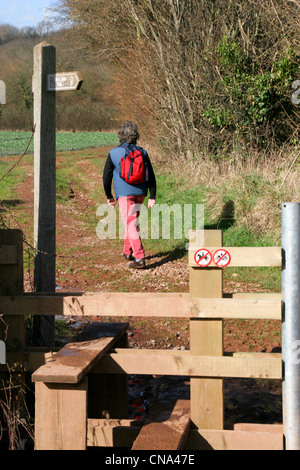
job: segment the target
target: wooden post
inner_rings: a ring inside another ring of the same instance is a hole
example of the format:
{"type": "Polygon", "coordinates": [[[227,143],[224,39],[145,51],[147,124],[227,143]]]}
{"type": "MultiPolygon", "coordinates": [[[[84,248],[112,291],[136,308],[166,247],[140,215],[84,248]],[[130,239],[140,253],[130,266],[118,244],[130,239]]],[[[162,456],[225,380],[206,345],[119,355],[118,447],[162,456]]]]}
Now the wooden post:
{"type": "MultiPolygon", "coordinates": [[[[224,429],[223,379],[217,379],[197,378],[191,380],[191,419],[193,424],[200,429],[224,429]]],[[[223,356],[223,320],[208,320],[196,319],[190,321],[190,344],[191,354],[209,356],[223,356]]],[[[201,298],[221,298],[223,294],[223,273],[221,268],[214,268],[190,267],[190,296],[201,298]]],[[[198,231],[190,233],[190,249],[194,247],[198,249],[202,248],[217,247],[222,247],[222,232],[219,230],[210,230],[208,231],[198,231]]]]}
{"type": "Polygon", "coordinates": [[[42,382],[35,382],[35,450],[86,450],[87,440],[87,379],[86,377],[78,384],[46,384],[42,382]]]}
{"type": "MultiPolygon", "coordinates": [[[[56,244],[56,117],[56,91],[47,92],[47,76],[56,72],[56,48],[44,42],[34,47],[34,71],[33,80],[35,136],[34,141],[34,239],[36,252],[35,259],[34,284],[36,292],[55,292],[56,244]]],[[[54,316],[43,317],[34,317],[34,337],[39,346],[53,347],[54,343],[54,316]]]]}
{"type": "MultiPolygon", "coordinates": [[[[17,247],[17,253],[16,262],[12,264],[7,264],[1,263],[0,274],[0,295],[5,296],[16,296],[23,295],[24,290],[23,283],[23,242],[22,231],[15,229],[12,230],[6,229],[4,230],[0,230],[0,246],[8,245],[17,247]]],[[[4,316],[0,321],[0,340],[5,341],[7,352],[23,352],[25,348],[24,316],[14,315],[10,316],[4,316]]]]}

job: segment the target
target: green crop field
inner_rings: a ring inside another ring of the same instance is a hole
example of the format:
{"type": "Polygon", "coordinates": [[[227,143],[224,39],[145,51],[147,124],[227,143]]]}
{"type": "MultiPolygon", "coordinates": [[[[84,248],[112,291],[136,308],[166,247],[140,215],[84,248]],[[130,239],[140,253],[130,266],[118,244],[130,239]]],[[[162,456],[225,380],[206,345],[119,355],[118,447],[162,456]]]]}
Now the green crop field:
{"type": "MultiPolygon", "coordinates": [[[[57,148],[57,152],[65,151],[80,150],[90,148],[94,148],[106,146],[117,145],[119,142],[116,134],[112,133],[94,132],[86,132],[70,133],[62,132],[57,134],[56,144],[57,148]]],[[[31,132],[19,131],[0,131],[0,156],[19,155],[23,154],[30,140],[31,132]]],[[[28,148],[28,153],[33,153],[33,140],[28,148]]]]}

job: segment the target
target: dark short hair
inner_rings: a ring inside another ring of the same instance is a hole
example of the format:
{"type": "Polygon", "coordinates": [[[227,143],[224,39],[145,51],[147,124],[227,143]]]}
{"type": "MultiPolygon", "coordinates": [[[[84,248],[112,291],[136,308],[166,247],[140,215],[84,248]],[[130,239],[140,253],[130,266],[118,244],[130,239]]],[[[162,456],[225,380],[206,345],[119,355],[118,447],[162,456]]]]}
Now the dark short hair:
{"type": "Polygon", "coordinates": [[[137,140],[139,139],[139,135],[138,128],[136,124],[130,121],[126,121],[121,127],[118,132],[118,137],[121,143],[136,144],[137,140]]]}

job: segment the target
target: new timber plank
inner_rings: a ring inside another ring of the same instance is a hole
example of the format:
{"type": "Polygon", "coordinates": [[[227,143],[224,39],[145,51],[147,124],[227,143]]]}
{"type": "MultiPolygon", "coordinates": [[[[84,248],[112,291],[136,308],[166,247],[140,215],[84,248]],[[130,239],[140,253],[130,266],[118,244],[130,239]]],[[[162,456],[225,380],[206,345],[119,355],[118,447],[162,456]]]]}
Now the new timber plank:
{"type": "MultiPolygon", "coordinates": [[[[16,372],[25,371],[34,371],[43,365],[57,353],[54,351],[49,352],[47,347],[45,351],[44,348],[29,348],[24,352],[19,353],[11,352],[7,352],[7,362],[16,372]]],[[[229,352],[227,351],[223,353],[225,357],[246,358],[277,359],[282,360],[282,353],[229,352]]],[[[116,373],[124,375],[125,371],[120,368],[115,360],[112,360],[109,354],[100,359],[101,364],[97,364],[91,369],[90,374],[97,374],[99,370],[108,370],[111,363],[114,370],[118,369],[116,373]],[[105,364],[103,368],[103,360],[105,364]]],[[[178,361],[185,361],[184,357],[190,355],[190,351],[181,351],[179,352],[175,350],[163,350],[164,355],[173,356],[179,356],[178,361]]],[[[118,354],[126,354],[137,355],[137,350],[135,349],[113,349],[114,352],[118,354]]],[[[154,350],[140,350],[138,351],[144,355],[152,355],[154,350]]],[[[7,365],[0,365],[0,372],[7,369],[7,365]]],[[[279,360],[277,365],[279,368],[279,360]]]]}
{"type": "Polygon", "coordinates": [[[284,443],[283,434],[276,432],[262,432],[242,431],[218,430],[198,429],[190,432],[185,448],[187,450],[219,450],[238,451],[236,450],[251,451],[255,450],[258,451],[276,451],[274,450],[280,451],[284,450],[284,443]]]}
{"type": "Polygon", "coordinates": [[[93,371],[99,373],[118,373],[150,375],[173,375],[194,377],[229,378],[247,378],[278,379],[282,379],[282,362],[281,358],[268,355],[265,357],[254,357],[250,356],[240,357],[212,356],[204,356],[194,355],[187,351],[176,352],[174,354],[161,350],[153,350],[144,352],[143,350],[136,350],[134,354],[128,353],[124,350],[120,349],[116,353],[106,354],[96,366],[93,371]]]}
{"type": "Polygon", "coordinates": [[[126,331],[128,327],[128,323],[95,323],[89,326],[77,339],[81,342],[69,343],[64,347],[54,356],[49,359],[47,363],[34,372],[32,376],[32,382],[76,384],[88,373],[97,362],[122,336],[126,331]]]}
{"type": "Polygon", "coordinates": [[[153,317],[204,318],[260,319],[281,320],[281,302],[280,298],[224,298],[201,298],[194,295],[191,299],[185,295],[148,293],[99,293],[95,294],[73,295],[27,295],[15,297],[1,297],[0,314],[11,315],[51,315],[76,316],[110,316],[153,317]]]}
{"type": "Polygon", "coordinates": [[[133,445],[131,450],[178,450],[183,449],[186,440],[190,429],[190,405],[188,400],[178,400],[168,420],[161,422],[151,422],[144,425],[133,445]]]}
{"type": "Polygon", "coordinates": [[[284,429],[282,424],[272,424],[250,423],[237,423],[235,424],[234,425],[234,430],[237,431],[259,432],[276,433],[281,433],[283,436],[284,429]]]}

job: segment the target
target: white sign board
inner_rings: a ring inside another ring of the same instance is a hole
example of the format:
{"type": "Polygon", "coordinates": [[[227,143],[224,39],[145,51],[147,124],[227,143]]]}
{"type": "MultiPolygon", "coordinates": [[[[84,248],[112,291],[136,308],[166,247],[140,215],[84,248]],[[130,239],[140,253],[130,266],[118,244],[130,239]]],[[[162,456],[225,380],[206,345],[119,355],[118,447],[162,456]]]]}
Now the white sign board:
{"type": "Polygon", "coordinates": [[[71,72],[51,74],[47,76],[48,81],[47,82],[47,91],[66,91],[79,90],[81,86],[83,81],[80,72],[76,71],[75,72],[71,72]]]}
{"type": "Polygon", "coordinates": [[[4,105],[5,103],[6,105],[6,86],[4,82],[0,80],[0,104],[4,105]]]}

